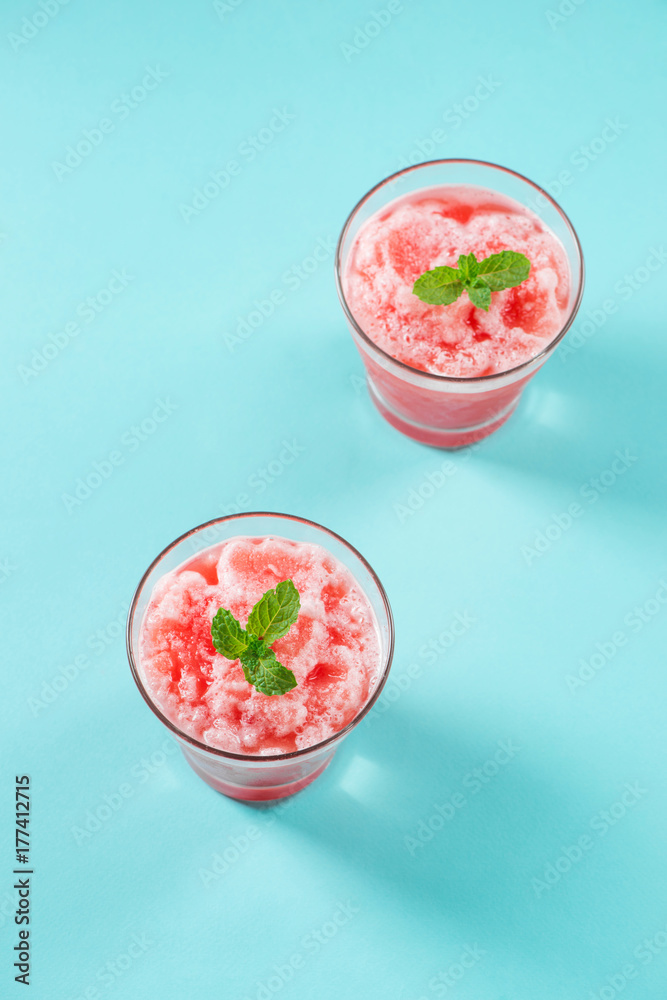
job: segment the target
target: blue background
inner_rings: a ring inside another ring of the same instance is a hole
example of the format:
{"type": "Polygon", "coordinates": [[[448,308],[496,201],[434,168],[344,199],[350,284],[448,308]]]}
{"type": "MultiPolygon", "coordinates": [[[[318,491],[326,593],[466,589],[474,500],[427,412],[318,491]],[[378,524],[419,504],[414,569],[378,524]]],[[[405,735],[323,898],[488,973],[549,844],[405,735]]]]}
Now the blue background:
{"type": "Polygon", "coordinates": [[[657,0],[554,3],[456,4],[404,0],[381,28],[363,28],[387,2],[281,0],[145,4],[72,1],[44,19],[37,2],[14,1],[0,13],[3,139],[0,262],[3,358],[0,392],[3,413],[0,593],[2,603],[0,957],[3,996],[24,995],[13,979],[13,775],[32,775],[32,994],[38,1000],[86,998],[425,998],[454,995],[461,1000],[663,999],[667,992],[664,669],[666,622],[664,336],[665,5],[657,0]],[[235,505],[301,514],[327,525],[357,545],[377,571],[393,604],[398,637],[391,684],[370,719],[349,737],[325,775],[286,806],[262,811],[222,798],[194,776],[136,692],[127,665],[121,626],[134,588],[148,563],[173,537],[235,505]],[[515,168],[556,193],[580,234],[589,270],[584,304],[573,332],[528,388],[512,420],[477,450],[450,455],[455,471],[434,491],[423,486],[448,456],[401,437],[374,412],[362,383],[363,372],[335,295],[331,254],[315,268],[301,262],[336,237],[351,206],[374,183],[412,160],[439,156],[488,159],[515,168]],[[234,340],[240,323],[278,288],[284,297],[248,338],[234,340]],[[231,159],[240,169],[194,213],[183,209],[231,159]],[[104,118],[114,126],[71,167],[57,166],[104,118]],[[66,499],[112,453],[118,464],[77,504],[66,499]],[[501,766],[492,763],[501,739],[518,748],[501,766]],[[302,450],[290,465],[279,462],[284,440],[302,450]],[[153,90],[133,100],[150,66],[153,90]],[[292,119],[268,134],[276,109],[292,119]],[[247,139],[262,134],[253,159],[247,139]]]}

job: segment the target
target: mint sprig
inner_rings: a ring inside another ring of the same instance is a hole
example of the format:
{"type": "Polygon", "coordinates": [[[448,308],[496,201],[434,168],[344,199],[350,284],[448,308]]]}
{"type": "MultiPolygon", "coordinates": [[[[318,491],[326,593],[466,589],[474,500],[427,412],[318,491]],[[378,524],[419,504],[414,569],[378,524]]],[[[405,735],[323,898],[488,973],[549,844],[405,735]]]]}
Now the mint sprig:
{"type": "Polygon", "coordinates": [[[250,632],[270,646],[279,638],[285,635],[296,621],[300,607],[300,600],[298,592],[291,580],[286,580],[278,584],[275,589],[267,591],[251,611],[248,621],[247,627],[250,632]]]}
{"type": "Polygon", "coordinates": [[[457,268],[442,266],[426,272],[418,278],[413,287],[413,293],[426,303],[437,305],[447,305],[457,300],[464,290],[468,293],[470,300],[475,306],[488,311],[491,303],[491,293],[520,285],[529,276],[531,265],[529,259],[522,253],[510,251],[503,251],[478,261],[473,253],[459,256],[457,268]]]}
{"type": "Polygon", "coordinates": [[[266,695],[281,695],[298,685],[294,673],[279,662],[273,650],[263,641],[251,637],[247,651],[240,658],[246,680],[258,690],[266,695]]]}
{"type": "Polygon", "coordinates": [[[212,622],[211,629],[213,643],[217,651],[230,660],[238,659],[245,651],[248,645],[246,632],[242,628],[240,624],[230,611],[220,607],[212,622]]]}
{"type": "Polygon", "coordinates": [[[299,594],[291,579],[278,583],[275,589],[267,591],[251,610],[245,631],[229,609],[219,608],[211,624],[212,641],[216,650],[228,660],[240,659],[246,680],[262,693],[269,696],[284,694],[298,685],[294,673],[279,662],[271,647],[272,643],[285,635],[297,620],[300,608],[299,594]]]}

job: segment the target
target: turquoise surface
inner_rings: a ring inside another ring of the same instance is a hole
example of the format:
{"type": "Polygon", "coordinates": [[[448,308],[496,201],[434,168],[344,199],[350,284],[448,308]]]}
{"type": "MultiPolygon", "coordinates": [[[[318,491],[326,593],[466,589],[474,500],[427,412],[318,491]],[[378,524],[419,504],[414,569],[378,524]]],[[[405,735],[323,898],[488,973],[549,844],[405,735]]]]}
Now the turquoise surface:
{"type": "Polygon", "coordinates": [[[2,338],[2,526],[0,541],[2,775],[0,782],[0,995],[25,995],[15,977],[15,774],[31,781],[31,993],[36,1000],[352,998],[495,1000],[650,1000],[667,996],[665,641],[667,614],[665,503],[665,5],[657,0],[476,3],[247,0],[152,4],[15,0],[0,11],[3,101],[0,231],[2,338]],[[387,694],[317,782],[286,804],[264,811],[227,800],[196,779],[134,688],[123,648],[124,611],[148,562],[179,533],[235,507],[299,513],[339,532],[366,555],[385,585],[395,612],[397,649],[387,694]],[[580,234],[588,269],[586,297],[574,332],[529,386],[512,421],[476,450],[451,455],[455,474],[434,476],[447,456],[399,436],[372,409],[333,286],[332,245],[351,206],[370,186],[408,162],[442,156],[488,159],[524,173],[556,194],[580,234]],[[75,491],[98,466],[95,489],[75,491]],[[298,454],[284,463],[284,441],[298,454]]]}

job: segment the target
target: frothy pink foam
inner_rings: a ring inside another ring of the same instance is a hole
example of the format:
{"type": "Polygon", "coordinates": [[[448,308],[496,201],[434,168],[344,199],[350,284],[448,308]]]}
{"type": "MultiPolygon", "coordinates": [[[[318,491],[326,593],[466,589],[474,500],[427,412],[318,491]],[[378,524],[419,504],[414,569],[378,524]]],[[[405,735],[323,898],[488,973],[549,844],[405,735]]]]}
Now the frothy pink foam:
{"type": "Polygon", "coordinates": [[[157,582],[141,626],[140,667],[147,690],[161,711],[181,730],[208,745],[237,753],[272,755],[311,746],[339,731],[355,718],[368,699],[379,676],[380,650],[376,620],[370,604],[349,571],[321,546],[273,537],[255,538],[237,537],[207,549],[157,582]],[[251,609],[266,591],[284,579],[292,579],[300,594],[301,608],[296,624],[272,646],[279,660],[296,673],[297,687],[283,696],[264,696],[245,680],[239,660],[231,662],[216,652],[211,641],[210,624],[219,607],[230,609],[244,628],[251,609]]]}
{"type": "Polygon", "coordinates": [[[516,202],[487,189],[465,186],[432,187],[398,199],[368,219],[358,232],[349,255],[343,280],[345,296],[352,312],[364,333],[388,354],[414,368],[438,374],[460,377],[474,377],[508,370],[540,353],[560,330],[567,313],[570,277],[566,253],[560,241],[536,216],[516,202]],[[456,267],[459,255],[474,252],[478,260],[503,250],[522,252],[531,260],[530,277],[518,287],[493,293],[489,313],[472,305],[465,291],[451,306],[435,306],[424,303],[411,291],[419,275],[442,264],[456,267]]]}

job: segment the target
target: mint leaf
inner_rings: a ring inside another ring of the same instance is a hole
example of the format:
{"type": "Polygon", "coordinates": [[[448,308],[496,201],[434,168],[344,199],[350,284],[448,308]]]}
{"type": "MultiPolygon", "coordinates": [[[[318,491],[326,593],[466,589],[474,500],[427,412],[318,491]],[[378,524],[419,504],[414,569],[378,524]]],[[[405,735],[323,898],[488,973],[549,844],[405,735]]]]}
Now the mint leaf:
{"type": "Polygon", "coordinates": [[[506,288],[515,287],[522,283],[529,276],[531,264],[529,260],[524,254],[510,251],[503,251],[492,255],[479,262],[478,274],[483,277],[486,283],[492,291],[498,291],[506,288]]]}
{"type": "Polygon", "coordinates": [[[467,255],[461,255],[458,260],[458,268],[460,279],[467,285],[469,281],[476,277],[479,272],[479,266],[474,253],[467,255]]]}
{"type": "Polygon", "coordinates": [[[470,300],[476,307],[481,308],[488,312],[491,302],[491,290],[483,279],[477,278],[467,289],[470,300]]]}
{"type": "Polygon", "coordinates": [[[300,608],[300,597],[292,579],[279,582],[275,589],[267,591],[250,612],[246,632],[228,609],[219,608],[211,624],[211,634],[214,647],[221,655],[231,660],[240,659],[246,680],[262,693],[269,695],[282,695],[298,685],[294,673],[279,662],[270,646],[277,639],[285,635],[297,620],[300,608]]]}
{"type": "Polygon", "coordinates": [[[518,286],[529,276],[531,265],[529,259],[522,253],[510,251],[503,251],[478,261],[473,253],[459,256],[457,269],[447,266],[437,267],[421,275],[414,284],[413,293],[426,303],[434,305],[448,305],[457,300],[464,290],[467,291],[470,301],[477,307],[488,311],[491,303],[491,292],[518,286]]]}
{"type": "Polygon", "coordinates": [[[300,608],[300,597],[291,579],[279,583],[274,590],[268,590],[253,608],[248,619],[247,628],[250,633],[270,645],[276,640],[286,634],[291,626],[296,622],[300,608]]]}
{"type": "Polygon", "coordinates": [[[251,636],[247,648],[240,658],[246,680],[262,693],[269,696],[284,694],[298,685],[294,673],[279,662],[275,654],[264,641],[251,636]]]}
{"type": "Polygon", "coordinates": [[[211,632],[213,645],[220,654],[231,660],[238,659],[247,647],[249,638],[237,620],[230,611],[220,607],[211,623],[211,632]]]}
{"type": "Polygon", "coordinates": [[[417,295],[421,300],[430,304],[447,305],[458,299],[464,288],[459,271],[449,266],[442,266],[426,272],[418,278],[413,287],[413,294],[417,295]]]}

